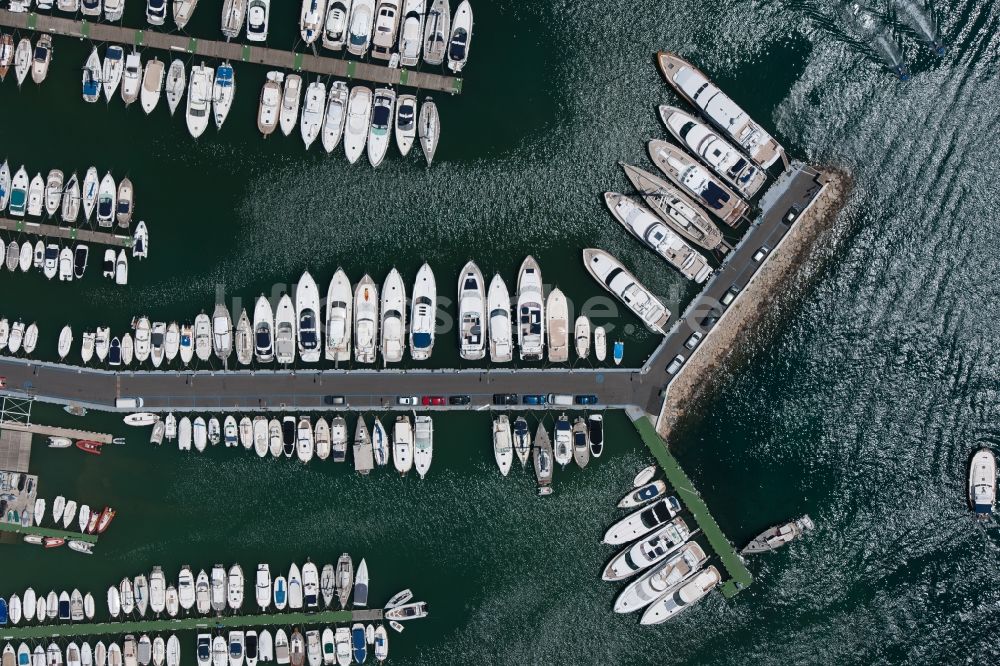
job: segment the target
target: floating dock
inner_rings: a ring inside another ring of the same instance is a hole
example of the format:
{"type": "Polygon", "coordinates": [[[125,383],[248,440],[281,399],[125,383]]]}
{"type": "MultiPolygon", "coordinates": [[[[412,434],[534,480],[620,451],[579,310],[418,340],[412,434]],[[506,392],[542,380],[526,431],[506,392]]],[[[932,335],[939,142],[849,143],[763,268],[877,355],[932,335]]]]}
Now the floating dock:
{"type": "Polygon", "coordinates": [[[729,578],[723,582],[721,590],[724,596],[731,598],[750,585],[753,579],[742,559],[728,540],[689,478],[669,451],[666,442],[660,438],[647,415],[639,410],[628,410],[629,416],[643,441],[659,463],[676,495],[693,516],[712,549],[719,558],[729,578]]]}
{"type": "Polygon", "coordinates": [[[46,238],[56,238],[114,247],[130,248],[133,244],[133,236],[100,231],[96,231],[69,226],[64,226],[0,217],[0,230],[21,234],[28,234],[46,238]]]}
{"type": "Polygon", "coordinates": [[[196,630],[241,629],[276,626],[282,627],[323,625],[359,622],[382,622],[384,612],[380,609],[354,611],[332,611],[277,613],[261,615],[238,615],[211,617],[170,618],[116,622],[61,624],[44,624],[20,627],[0,627],[0,639],[7,641],[81,637],[131,634],[135,635],[196,630]]]}
{"type": "Polygon", "coordinates": [[[4,429],[0,425],[0,470],[27,473],[29,468],[31,448],[31,432],[14,429],[4,429]]]}
{"type": "Polygon", "coordinates": [[[0,422],[0,431],[9,430],[54,437],[64,437],[76,440],[90,440],[109,445],[113,440],[113,435],[76,429],[42,425],[33,423],[24,423],[5,420],[0,422]]]}
{"type": "MultiPolygon", "coordinates": [[[[19,524],[0,522],[0,532],[5,533],[24,536],[27,535],[35,535],[43,537],[61,538],[67,541],[71,540],[89,542],[87,543],[96,544],[98,540],[98,535],[92,534],[86,534],[60,529],[39,527],[35,526],[23,527],[19,524]]],[[[40,549],[44,546],[34,546],[40,549]]]]}
{"type": "Polygon", "coordinates": [[[203,40],[185,35],[160,32],[34,13],[22,13],[0,10],[0,26],[27,31],[43,32],[100,42],[186,53],[191,55],[235,62],[248,62],[285,70],[292,70],[366,81],[386,85],[407,86],[423,90],[457,94],[462,92],[462,79],[439,74],[395,68],[347,59],[340,59],[224,41],[203,40]]]}

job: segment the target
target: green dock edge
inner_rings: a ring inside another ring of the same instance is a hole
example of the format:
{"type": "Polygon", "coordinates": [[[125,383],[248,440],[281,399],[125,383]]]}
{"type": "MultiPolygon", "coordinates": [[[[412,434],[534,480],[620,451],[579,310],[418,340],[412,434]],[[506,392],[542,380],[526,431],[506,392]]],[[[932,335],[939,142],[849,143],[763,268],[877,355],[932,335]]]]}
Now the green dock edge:
{"type": "Polygon", "coordinates": [[[722,585],[722,594],[729,599],[753,583],[753,578],[740,557],[721,529],[698,492],[689,478],[669,451],[666,442],[659,436],[649,418],[643,413],[635,413],[630,410],[629,415],[641,438],[658,462],[679,499],[691,513],[708,541],[710,546],[718,556],[729,577],[722,585]]]}
{"type": "Polygon", "coordinates": [[[293,613],[278,613],[267,615],[236,615],[232,616],[173,618],[117,622],[41,625],[0,628],[0,639],[8,641],[91,636],[162,633],[201,629],[206,630],[272,625],[286,626],[349,623],[353,621],[353,613],[349,611],[323,611],[316,613],[297,612],[293,613]]]}
{"type": "Polygon", "coordinates": [[[0,522],[0,532],[7,532],[25,535],[36,535],[44,537],[49,537],[80,541],[96,544],[99,536],[92,534],[85,534],[63,530],[31,526],[32,527],[23,527],[18,524],[4,522],[0,522]]]}

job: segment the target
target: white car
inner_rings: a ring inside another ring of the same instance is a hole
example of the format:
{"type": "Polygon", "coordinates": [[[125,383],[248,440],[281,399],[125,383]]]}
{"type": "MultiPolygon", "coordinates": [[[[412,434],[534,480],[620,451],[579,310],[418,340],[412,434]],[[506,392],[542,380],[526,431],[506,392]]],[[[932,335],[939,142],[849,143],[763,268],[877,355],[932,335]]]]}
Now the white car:
{"type": "Polygon", "coordinates": [[[666,372],[671,375],[676,374],[681,367],[685,360],[684,356],[678,353],[671,362],[666,368],[666,372]]]}
{"type": "Polygon", "coordinates": [[[420,404],[418,396],[398,396],[397,399],[397,404],[404,406],[416,406],[420,404]]]}

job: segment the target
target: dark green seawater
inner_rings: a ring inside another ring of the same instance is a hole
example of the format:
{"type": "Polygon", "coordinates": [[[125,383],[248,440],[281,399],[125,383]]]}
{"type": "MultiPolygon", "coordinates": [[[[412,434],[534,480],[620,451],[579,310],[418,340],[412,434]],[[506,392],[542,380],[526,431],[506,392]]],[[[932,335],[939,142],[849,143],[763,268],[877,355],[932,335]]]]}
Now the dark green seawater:
{"type": "MultiPolygon", "coordinates": [[[[996,661],[1000,588],[996,528],[973,525],[965,506],[965,469],[972,448],[1000,440],[997,421],[996,224],[998,6],[994,1],[935,3],[948,53],[937,59],[904,27],[895,31],[914,74],[909,84],[898,83],[824,2],[616,1],[607,4],[480,2],[463,95],[438,97],[444,132],[434,168],[391,154],[379,170],[302,149],[299,137],[260,139],[253,122],[264,68],[237,64],[237,101],[223,130],[193,143],[180,116],[81,102],[78,73],[90,46],[58,37],[52,70],[43,87],[0,85],[0,154],[35,171],[112,169],[137,185],[137,215],[151,227],[151,257],[133,268],[128,290],[116,289],[92,273],[80,284],[47,283],[41,276],[0,274],[0,311],[42,325],[40,356],[51,359],[60,325],[125,327],[135,313],[182,320],[212,306],[219,285],[243,302],[310,269],[323,285],[337,266],[381,279],[394,264],[410,279],[423,259],[434,264],[443,296],[454,296],[454,274],[469,257],[510,280],[525,253],[538,257],[546,279],[578,303],[599,293],[580,265],[580,248],[597,245],[617,254],[676,311],[694,290],[616,226],[598,197],[606,189],[626,187],[616,160],[644,163],[645,139],[664,135],[654,105],[675,101],[651,63],[657,48],[677,49],[691,57],[800,159],[848,168],[856,184],[832,236],[805,268],[812,281],[761,327],[746,331],[733,371],[672,444],[725,530],[739,545],[768,525],[808,511],[819,527],[808,539],[750,564],[756,585],[729,602],[716,594],[670,624],[648,630],[610,611],[617,588],[597,579],[611,551],[598,544],[633,473],[650,459],[621,414],[609,414],[610,451],[586,472],[557,473],[555,496],[539,502],[526,473],[500,480],[490,454],[488,417],[473,414],[437,416],[434,466],[425,482],[382,473],[363,480],[331,464],[302,467],[215,449],[204,457],[149,447],[142,432],[98,459],[38,448],[32,462],[44,494],[117,505],[121,513],[94,557],[4,547],[0,593],[78,586],[102,599],[108,584],[160,563],[167,572],[239,560],[248,572],[256,562],[331,561],[345,549],[370,561],[374,603],[407,586],[430,603],[432,616],[389,638],[393,662],[427,664],[944,663],[996,661]]],[[[272,16],[272,46],[292,46],[298,9],[285,2],[272,16]]],[[[38,408],[36,419],[123,431],[109,415],[73,421],[54,408],[38,408]]],[[[217,37],[217,3],[203,0],[191,28],[197,36],[217,37]]],[[[641,331],[621,331],[636,363],[657,341],[641,331]]],[[[435,363],[454,363],[454,344],[442,339],[435,350],[435,363]]],[[[141,25],[141,3],[131,0],[125,23],[141,25]]]]}

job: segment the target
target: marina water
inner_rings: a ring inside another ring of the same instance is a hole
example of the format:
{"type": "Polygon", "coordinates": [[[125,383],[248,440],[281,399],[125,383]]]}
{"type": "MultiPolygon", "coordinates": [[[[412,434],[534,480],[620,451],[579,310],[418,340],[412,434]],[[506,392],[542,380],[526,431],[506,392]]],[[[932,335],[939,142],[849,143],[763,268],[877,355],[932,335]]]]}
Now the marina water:
{"type": "MultiPolygon", "coordinates": [[[[454,297],[456,271],[469,258],[511,280],[524,254],[538,257],[546,281],[579,302],[599,293],[581,265],[580,248],[594,246],[611,250],[676,310],[694,289],[616,225],[599,200],[602,191],[627,187],[616,160],[644,163],[644,140],[664,136],[654,105],[675,100],[653,67],[652,53],[666,47],[688,55],[801,159],[850,169],[856,186],[833,232],[824,237],[775,315],[746,332],[731,373],[671,444],[727,533],[740,545],[768,525],[808,512],[818,529],[801,542],[751,564],[757,583],[730,602],[715,594],[675,621],[650,629],[610,612],[616,588],[598,580],[610,551],[598,544],[633,473],[650,459],[622,415],[609,415],[609,454],[583,472],[556,473],[556,494],[536,499],[529,474],[500,479],[490,453],[488,417],[470,414],[437,416],[434,465],[425,482],[384,473],[362,479],[331,464],[302,466],[216,449],[201,457],[150,447],[142,434],[97,459],[37,447],[32,462],[45,496],[60,494],[116,505],[120,515],[93,557],[5,546],[2,592],[80,587],[101,599],[108,585],[159,563],[168,572],[240,561],[248,572],[261,559],[280,569],[295,560],[333,561],[344,550],[369,559],[374,603],[407,586],[429,602],[432,616],[389,638],[394,663],[816,663],[929,663],[996,660],[998,579],[996,529],[974,526],[965,506],[965,466],[973,447],[998,441],[996,276],[995,151],[997,2],[953,2],[936,6],[947,50],[940,58],[897,22],[895,32],[913,76],[905,85],[886,71],[872,45],[858,42],[823,3],[660,2],[530,3],[506,1],[476,4],[476,28],[462,96],[438,96],[443,132],[434,167],[392,153],[377,171],[303,148],[298,136],[261,139],[253,123],[264,69],[236,63],[237,100],[223,130],[191,142],[181,116],[81,102],[78,81],[90,45],[58,37],[49,78],[18,92],[11,76],[0,88],[0,155],[33,171],[110,169],[136,183],[136,215],[151,227],[150,259],[132,269],[127,290],[107,285],[92,265],[82,285],[51,283],[36,275],[0,274],[2,314],[38,321],[49,355],[61,326],[124,328],[134,314],[184,320],[213,305],[218,286],[245,301],[310,269],[322,282],[341,264],[355,281],[366,271],[379,281],[395,265],[410,279],[424,259],[436,266],[442,296],[454,297]]],[[[272,13],[272,46],[294,45],[297,10],[272,13]]],[[[218,37],[216,4],[202,2],[188,30],[197,36],[218,37]]],[[[656,343],[650,333],[622,329],[633,363],[656,343]]],[[[435,363],[457,363],[453,337],[438,341],[435,363]]],[[[36,420],[80,424],[54,408],[36,407],[36,420]]],[[[97,415],[85,427],[123,431],[114,417],[97,415]]],[[[124,24],[142,26],[142,3],[129,3],[124,24]]]]}

